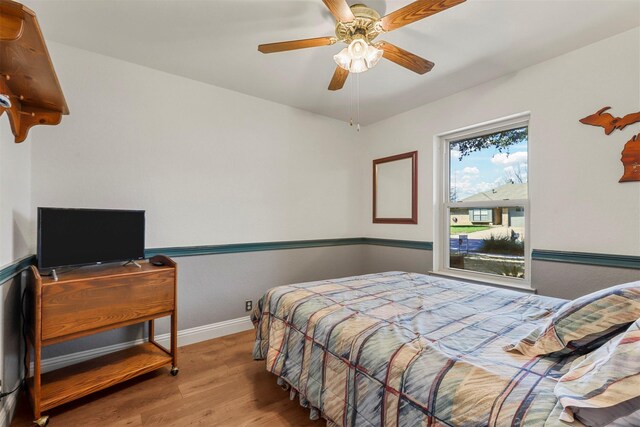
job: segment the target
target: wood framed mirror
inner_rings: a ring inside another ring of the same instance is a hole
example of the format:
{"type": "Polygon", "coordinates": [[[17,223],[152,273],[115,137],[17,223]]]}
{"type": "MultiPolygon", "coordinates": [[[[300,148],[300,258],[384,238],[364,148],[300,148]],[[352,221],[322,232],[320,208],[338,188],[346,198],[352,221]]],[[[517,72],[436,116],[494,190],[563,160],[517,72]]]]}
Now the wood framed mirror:
{"type": "Polygon", "coordinates": [[[402,224],[417,224],[417,151],[387,157],[373,160],[373,223],[402,224]]]}

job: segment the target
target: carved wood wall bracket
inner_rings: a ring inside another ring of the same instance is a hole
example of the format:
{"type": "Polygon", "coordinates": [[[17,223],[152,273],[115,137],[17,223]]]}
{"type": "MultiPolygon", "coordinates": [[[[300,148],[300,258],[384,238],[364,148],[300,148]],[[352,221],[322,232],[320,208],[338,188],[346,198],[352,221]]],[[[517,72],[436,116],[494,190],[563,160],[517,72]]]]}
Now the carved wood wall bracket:
{"type": "Polygon", "coordinates": [[[30,128],[36,125],[56,125],[60,123],[62,115],[70,114],[34,12],[21,4],[10,0],[0,0],[0,94],[7,96],[11,106],[0,106],[0,117],[6,110],[16,143],[24,141],[30,128]]]}
{"type": "Polygon", "coordinates": [[[9,108],[0,107],[0,117],[4,111],[6,111],[10,122],[12,133],[14,134],[16,143],[22,142],[26,139],[29,129],[36,125],[58,125],[61,121],[62,113],[57,111],[53,111],[21,103],[20,97],[15,96],[4,82],[0,79],[0,93],[8,95],[11,100],[12,106],[9,108]]]}

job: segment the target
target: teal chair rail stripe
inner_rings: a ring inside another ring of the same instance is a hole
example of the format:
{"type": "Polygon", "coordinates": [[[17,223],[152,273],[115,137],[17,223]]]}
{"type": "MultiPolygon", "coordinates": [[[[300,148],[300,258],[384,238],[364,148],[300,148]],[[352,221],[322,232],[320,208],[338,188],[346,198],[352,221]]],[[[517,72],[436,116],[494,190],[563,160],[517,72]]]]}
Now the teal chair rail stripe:
{"type": "Polygon", "coordinates": [[[426,242],[386,239],[364,238],[359,238],[349,238],[310,240],[271,242],[249,243],[183,247],[152,248],[145,251],[145,257],[150,257],[159,254],[176,257],[217,254],[240,253],[247,252],[320,247],[365,244],[399,247],[427,250],[432,250],[432,242],[426,242]]]}
{"type": "Polygon", "coordinates": [[[581,264],[599,266],[622,268],[640,269],[640,256],[635,256],[622,255],[593,253],[575,252],[568,252],[548,250],[534,250],[532,252],[532,259],[534,260],[581,264]]]}
{"type": "Polygon", "coordinates": [[[3,283],[7,281],[20,273],[31,265],[35,263],[35,255],[28,255],[0,269],[0,283],[3,283]]]}
{"type": "Polygon", "coordinates": [[[405,248],[414,249],[429,250],[433,250],[433,243],[426,241],[416,241],[400,240],[390,239],[368,238],[363,238],[365,244],[384,246],[398,247],[405,248]]]}
{"type": "Polygon", "coordinates": [[[340,239],[304,240],[297,241],[265,242],[199,246],[181,247],[153,248],[145,250],[145,257],[149,257],[160,254],[177,257],[216,254],[238,253],[260,251],[292,249],[334,246],[361,244],[364,243],[362,238],[344,238],[340,239]]]}
{"type": "MultiPolygon", "coordinates": [[[[223,254],[275,250],[351,245],[363,244],[423,250],[433,250],[432,242],[357,237],[359,238],[347,238],[270,242],[246,243],[219,245],[155,248],[145,249],[145,257],[150,257],[159,254],[175,257],[217,254],[223,254]]],[[[533,249],[532,254],[533,260],[569,263],[620,268],[640,269],[640,257],[636,256],[543,250],[533,249]]],[[[35,263],[35,255],[29,255],[7,265],[0,269],[0,284],[5,282],[35,263]]]]}
{"type": "MultiPolygon", "coordinates": [[[[432,242],[408,241],[402,240],[367,238],[358,237],[356,238],[345,238],[291,241],[246,243],[218,245],[155,248],[145,249],[145,257],[149,258],[155,255],[161,254],[172,257],[178,257],[204,255],[237,253],[276,250],[322,247],[365,244],[399,247],[414,249],[432,250],[432,242]]],[[[0,271],[0,283],[3,283],[21,272],[37,261],[34,255],[29,255],[3,267],[0,271]]]]}

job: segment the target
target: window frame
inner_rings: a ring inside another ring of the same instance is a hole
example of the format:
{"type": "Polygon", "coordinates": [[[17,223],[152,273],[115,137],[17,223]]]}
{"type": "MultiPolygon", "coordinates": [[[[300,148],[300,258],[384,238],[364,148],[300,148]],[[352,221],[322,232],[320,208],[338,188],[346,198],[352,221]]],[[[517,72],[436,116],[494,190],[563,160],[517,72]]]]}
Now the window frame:
{"type": "MultiPolygon", "coordinates": [[[[524,112],[513,115],[435,135],[433,140],[434,160],[434,214],[433,231],[434,239],[433,262],[433,272],[442,275],[528,290],[533,290],[531,276],[531,233],[530,222],[531,216],[530,177],[531,179],[529,156],[527,163],[527,199],[492,201],[464,202],[450,202],[450,156],[449,144],[454,141],[505,131],[521,127],[530,127],[530,112],[524,112]],[[451,209],[470,209],[474,208],[483,209],[492,209],[496,207],[520,207],[524,208],[525,224],[525,246],[524,250],[525,266],[525,277],[521,279],[474,271],[449,268],[450,247],[449,214],[451,209]]],[[[531,133],[529,132],[527,143],[527,152],[530,153],[531,133]]]]}

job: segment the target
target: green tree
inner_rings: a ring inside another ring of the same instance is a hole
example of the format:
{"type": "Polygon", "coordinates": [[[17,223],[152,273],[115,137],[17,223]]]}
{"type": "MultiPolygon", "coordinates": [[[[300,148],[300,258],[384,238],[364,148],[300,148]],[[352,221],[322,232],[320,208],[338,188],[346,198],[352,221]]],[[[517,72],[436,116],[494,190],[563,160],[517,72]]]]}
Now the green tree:
{"type": "Polygon", "coordinates": [[[528,127],[523,127],[481,136],[452,142],[449,147],[460,152],[459,160],[471,153],[487,148],[494,147],[500,152],[505,152],[509,155],[509,148],[512,146],[527,140],[528,136],[528,127]]]}

